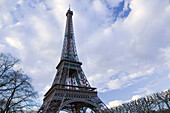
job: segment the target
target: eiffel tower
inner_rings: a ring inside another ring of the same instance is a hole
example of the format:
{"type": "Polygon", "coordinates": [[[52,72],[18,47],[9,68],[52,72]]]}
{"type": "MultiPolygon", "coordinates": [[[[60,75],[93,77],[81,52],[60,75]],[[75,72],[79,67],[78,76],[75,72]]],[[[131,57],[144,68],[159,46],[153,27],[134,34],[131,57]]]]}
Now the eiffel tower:
{"type": "Polygon", "coordinates": [[[73,13],[74,12],[69,9],[66,14],[67,18],[66,25],[64,41],[61,57],[61,59],[59,63],[56,68],[57,69],[57,73],[53,82],[52,86],[45,95],[43,102],[43,104],[40,108],[38,112],[39,113],[59,113],[61,110],[70,113],[85,113],[88,108],[92,110],[93,113],[108,113],[110,112],[106,105],[101,101],[97,95],[97,93],[96,88],[91,87],[81,67],[82,63],[79,61],[76,49],[75,40],[73,29],[73,24],[72,19],[73,13]]]}

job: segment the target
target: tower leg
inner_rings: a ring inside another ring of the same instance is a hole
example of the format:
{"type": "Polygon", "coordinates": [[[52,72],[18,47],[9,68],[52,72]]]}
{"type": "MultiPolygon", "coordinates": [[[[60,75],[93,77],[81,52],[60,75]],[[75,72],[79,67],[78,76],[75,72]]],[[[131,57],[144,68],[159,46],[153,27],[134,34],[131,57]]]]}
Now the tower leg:
{"type": "Polygon", "coordinates": [[[76,110],[75,108],[76,112],[76,113],[80,113],[80,106],[78,105],[76,105],[76,110]]]}

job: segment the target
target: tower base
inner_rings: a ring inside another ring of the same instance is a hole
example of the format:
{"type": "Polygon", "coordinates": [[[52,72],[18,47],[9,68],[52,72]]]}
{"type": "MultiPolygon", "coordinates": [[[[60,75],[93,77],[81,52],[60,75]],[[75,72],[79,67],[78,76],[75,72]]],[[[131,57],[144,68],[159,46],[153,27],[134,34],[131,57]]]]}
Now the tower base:
{"type": "Polygon", "coordinates": [[[98,98],[96,88],[75,86],[67,85],[55,84],[50,89],[45,95],[44,101],[43,104],[38,112],[39,113],[59,113],[62,109],[62,111],[66,111],[69,113],[86,113],[86,110],[89,108],[96,113],[110,113],[106,105],[98,98]]]}

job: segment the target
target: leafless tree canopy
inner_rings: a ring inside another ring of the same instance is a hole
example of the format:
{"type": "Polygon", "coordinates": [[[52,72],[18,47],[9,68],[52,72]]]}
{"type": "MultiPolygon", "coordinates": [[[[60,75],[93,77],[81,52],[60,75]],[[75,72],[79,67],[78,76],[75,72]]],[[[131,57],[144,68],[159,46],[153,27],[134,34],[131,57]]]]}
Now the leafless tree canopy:
{"type": "Polygon", "coordinates": [[[169,90],[162,92],[153,94],[130,102],[122,104],[122,105],[112,108],[111,109],[113,113],[170,113],[170,90],[169,90]]]}
{"type": "Polygon", "coordinates": [[[17,65],[15,64],[19,63],[19,59],[16,58],[9,54],[6,54],[0,53],[0,78],[6,73],[4,72],[8,72],[12,67],[13,69],[14,65],[17,65]]]}
{"type": "Polygon", "coordinates": [[[34,106],[35,104],[34,100],[37,96],[37,94],[34,90],[30,82],[30,78],[21,71],[19,70],[14,70],[14,66],[20,61],[18,59],[9,54],[6,55],[6,54],[1,53],[0,56],[0,113],[10,113],[14,112],[18,113],[18,111],[23,111],[21,110],[26,109],[34,106]]]}

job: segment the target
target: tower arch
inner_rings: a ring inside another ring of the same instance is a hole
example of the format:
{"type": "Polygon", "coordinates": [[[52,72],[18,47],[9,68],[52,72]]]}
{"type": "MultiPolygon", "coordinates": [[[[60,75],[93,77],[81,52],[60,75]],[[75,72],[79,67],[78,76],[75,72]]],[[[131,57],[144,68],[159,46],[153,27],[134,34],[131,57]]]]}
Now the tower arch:
{"type": "Polygon", "coordinates": [[[70,111],[69,112],[69,113],[72,113],[70,112],[71,111],[71,108],[73,111],[71,112],[79,112],[82,111],[84,113],[85,113],[88,108],[92,110],[93,111],[99,111],[95,108],[98,108],[98,105],[94,103],[87,100],[75,99],[77,100],[72,99],[74,100],[71,100],[64,102],[62,106],[61,105],[61,110],[63,110],[68,109],[68,106],[73,106],[72,107],[77,109],[73,109],[70,107],[70,110],[69,110],[66,111],[70,111]]]}

